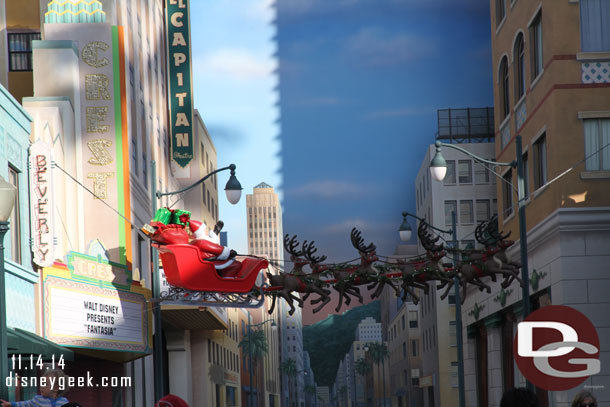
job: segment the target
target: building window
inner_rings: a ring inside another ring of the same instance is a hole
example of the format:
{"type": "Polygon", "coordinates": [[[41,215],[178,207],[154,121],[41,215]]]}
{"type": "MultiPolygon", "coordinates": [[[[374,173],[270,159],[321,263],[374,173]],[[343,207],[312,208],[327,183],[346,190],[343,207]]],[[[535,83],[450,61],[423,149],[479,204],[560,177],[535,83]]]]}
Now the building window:
{"type": "Polygon", "coordinates": [[[417,387],[419,387],[419,378],[412,378],[412,386],[417,387]]]}
{"type": "Polygon", "coordinates": [[[471,200],[462,200],[464,201],[460,201],[460,217],[461,223],[462,225],[466,224],[470,224],[474,223],[473,216],[473,201],[471,200]]]}
{"type": "Polygon", "coordinates": [[[453,387],[457,387],[459,386],[458,375],[458,362],[451,362],[451,386],[453,387]]]}
{"type": "Polygon", "coordinates": [[[546,140],[546,135],[544,134],[533,144],[534,150],[534,185],[535,189],[539,188],[545,184],[547,180],[547,163],[546,140]]]}
{"type": "Polygon", "coordinates": [[[482,163],[476,162],[475,165],[474,171],[475,183],[478,184],[488,184],[489,182],[489,172],[485,165],[482,163]]]}
{"type": "Polygon", "coordinates": [[[403,354],[403,359],[406,359],[407,357],[407,346],[406,342],[403,342],[402,346],[403,354]]]}
{"type": "Polygon", "coordinates": [[[582,52],[605,52],[610,51],[610,6],[607,0],[580,0],[581,45],[582,52]]]}
{"type": "Polygon", "coordinates": [[[9,71],[33,71],[32,54],[32,41],[41,39],[40,33],[9,33],[8,36],[9,60],[9,71]]]}
{"type": "Polygon", "coordinates": [[[543,56],[542,33],[542,28],[541,11],[535,18],[532,23],[530,27],[531,49],[531,61],[532,73],[531,77],[532,81],[536,79],[542,72],[543,66],[543,56]]]}
{"type": "Polygon", "coordinates": [[[412,349],[412,356],[415,357],[418,355],[418,340],[413,340],[411,341],[412,349]]]}
{"type": "Polygon", "coordinates": [[[492,201],[491,210],[491,214],[492,216],[497,215],[498,211],[497,210],[497,199],[493,199],[492,201]]]}
{"type": "Polygon", "coordinates": [[[502,114],[501,118],[502,120],[508,116],[510,110],[509,93],[509,84],[508,61],[506,56],[501,60],[499,72],[500,94],[501,100],[502,114]]]}
{"type": "MultiPolygon", "coordinates": [[[[457,216],[457,201],[446,201],[444,202],[445,208],[445,225],[452,225],[452,212],[456,214],[456,218],[457,216]]],[[[457,218],[456,221],[457,223],[457,218]]]]}
{"type": "Polygon", "coordinates": [[[508,170],[506,174],[503,176],[504,182],[502,187],[503,191],[503,217],[506,218],[512,214],[513,210],[513,201],[512,178],[512,170],[508,170]]]}
{"type": "Polygon", "coordinates": [[[453,160],[447,160],[446,162],[447,166],[447,170],[446,175],[444,179],[444,184],[446,185],[451,184],[455,184],[456,182],[455,161],[453,160]]]}
{"type": "Polygon", "coordinates": [[[456,298],[455,294],[449,294],[448,299],[448,304],[451,305],[455,305],[456,303],[456,298]]]}
{"type": "Polygon", "coordinates": [[[459,184],[472,184],[472,160],[459,160],[458,164],[459,184]]]}
{"type": "Polygon", "coordinates": [[[529,167],[528,154],[527,152],[523,154],[523,179],[524,185],[523,183],[524,191],[524,198],[528,199],[529,195],[529,167]]]}
{"type": "Polygon", "coordinates": [[[488,200],[477,200],[476,203],[476,222],[478,223],[489,220],[490,216],[490,201],[488,200]]]}
{"type": "Polygon", "coordinates": [[[610,143],[610,119],[588,119],[584,121],[585,149],[585,154],[586,160],[585,169],[588,171],[610,170],[610,147],[606,146],[610,143]],[[599,151],[602,147],[604,149],[599,151]]]}
{"type": "Polygon", "coordinates": [[[11,260],[17,263],[21,263],[21,241],[20,212],[19,208],[20,204],[19,193],[19,172],[9,165],[8,170],[8,182],[16,188],[15,202],[9,218],[10,229],[10,234],[11,260]]]}
{"type": "Polygon", "coordinates": [[[457,321],[450,321],[449,324],[449,345],[452,346],[456,346],[457,344],[456,322],[457,321]]]}
{"type": "Polygon", "coordinates": [[[523,34],[519,34],[516,41],[514,48],[515,74],[515,88],[516,92],[515,99],[515,103],[520,100],[525,93],[526,86],[525,81],[525,58],[524,41],[523,34]]]}
{"type": "Polygon", "coordinates": [[[496,9],[496,27],[499,27],[505,17],[506,7],[505,0],[497,0],[495,1],[496,9]]]}
{"type": "Polygon", "coordinates": [[[410,320],[409,323],[409,328],[417,328],[418,326],[418,321],[416,320],[410,320]]]}

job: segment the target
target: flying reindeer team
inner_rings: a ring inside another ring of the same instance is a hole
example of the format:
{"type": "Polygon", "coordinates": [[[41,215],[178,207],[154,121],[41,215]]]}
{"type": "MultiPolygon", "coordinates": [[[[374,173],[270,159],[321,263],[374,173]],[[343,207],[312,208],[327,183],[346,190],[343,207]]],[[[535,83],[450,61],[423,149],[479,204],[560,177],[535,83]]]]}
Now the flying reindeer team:
{"type": "MultiPolygon", "coordinates": [[[[373,291],[371,298],[379,297],[387,284],[405,301],[409,295],[417,305],[420,299],[414,289],[419,289],[428,295],[431,284],[437,283],[437,290],[445,289],[440,299],[445,299],[453,288],[456,277],[462,289],[461,302],[464,302],[469,284],[491,293],[491,287],[482,280],[487,276],[495,283],[499,274],[504,279],[501,285],[505,289],[515,280],[523,284],[519,277],[520,263],[512,260],[505,251],[515,242],[507,239],[511,233],[504,234],[498,231],[496,215],[488,221],[479,223],[475,231],[475,238],[485,248],[461,250],[437,244],[441,236],[434,237],[430,232],[428,223],[421,221],[418,230],[418,237],[426,252],[422,255],[407,259],[396,259],[396,264],[379,260],[374,243],[365,245],[360,231],[353,227],[350,237],[353,247],[357,249],[360,256],[360,264],[341,263],[337,264],[323,264],[327,256],[315,256],[317,249],[313,242],[304,241],[300,246],[296,235],[291,237],[287,234],[284,238],[284,246],[293,265],[292,271],[275,274],[265,272],[270,286],[262,288],[273,300],[269,313],[273,312],[277,296],[282,298],[289,304],[291,316],[295,311],[294,302],[302,307],[311,294],[318,294],[317,298],[310,301],[312,305],[320,304],[312,312],[317,312],[330,302],[330,286],[339,293],[339,302],[336,308],[337,313],[344,302],[348,306],[354,297],[362,304],[363,299],[360,289],[363,285],[373,291]],[[442,262],[450,252],[452,257],[459,257],[454,264],[442,262]],[[302,297],[293,293],[301,293],[302,297]],[[310,269],[307,273],[306,266],[310,269]]],[[[239,280],[241,263],[234,259],[237,253],[220,245],[217,235],[222,225],[221,221],[212,232],[198,222],[190,219],[188,223],[192,234],[191,244],[198,247],[204,260],[214,265],[215,272],[221,277],[239,280]]],[[[161,237],[153,233],[150,238],[160,244],[183,244],[189,242],[188,238],[182,236],[178,241],[161,237]]],[[[251,288],[260,291],[260,286],[251,288]]]]}

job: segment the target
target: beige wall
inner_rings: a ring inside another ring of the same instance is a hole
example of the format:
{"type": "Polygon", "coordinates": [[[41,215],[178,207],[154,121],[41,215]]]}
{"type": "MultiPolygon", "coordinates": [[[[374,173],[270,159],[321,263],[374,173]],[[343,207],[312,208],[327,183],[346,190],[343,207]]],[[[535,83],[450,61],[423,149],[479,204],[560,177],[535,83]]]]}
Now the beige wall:
{"type": "MultiPolygon", "coordinates": [[[[493,71],[496,112],[495,124],[497,132],[502,125],[499,65],[503,55],[507,53],[509,61],[509,93],[511,111],[508,121],[512,138],[506,147],[502,150],[499,132],[496,138],[496,152],[498,161],[513,161],[516,155],[514,135],[518,133],[523,137],[523,152],[528,151],[529,165],[528,180],[531,198],[527,203],[527,230],[531,229],[558,208],[605,206],[610,203],[607,191],[610,174],[605,174],[603,178],[587,179],[583,163],[545,189],[534,193],[533,158],[533,143],[538,135],[546,129],[547,151],[547,181],[551,180],[585,158],[584,123],[578,116],[579,112],[601,111],[609,109],[608,101],[609,83],[589,84],[582,83],[581,65],[586,61],[580,51],[580,15],[578,2],[544,0],[539,2],[516,1],[512,8],[508,4],[506,19],[497,31],[495,19],[495,1],[491,1],[493,71]],[[521,127],[516,129],[515,66],[512,49],[514,42],[521,29],[525,39],[525,73],[527,90],[524,100],[528,118],[521,127]],[[543,65],[545,70],[532,84],[531,65],[531,40],[528,25],[542,5],[543,65]]],[[[517,196],[515,192],[513,196],[514,215],[500,218],[504,223],[503,229],[513,231],[512,238],[518,238],[517,196]]],[[[499,213],[502,214],[502,183],[497,183],[499,213]]],[[[517,173],[513,169],[513,184],[517,186],[517,173]]],[[[594,59],[589,62],[596,62],[603,59],[594,59]]]]}

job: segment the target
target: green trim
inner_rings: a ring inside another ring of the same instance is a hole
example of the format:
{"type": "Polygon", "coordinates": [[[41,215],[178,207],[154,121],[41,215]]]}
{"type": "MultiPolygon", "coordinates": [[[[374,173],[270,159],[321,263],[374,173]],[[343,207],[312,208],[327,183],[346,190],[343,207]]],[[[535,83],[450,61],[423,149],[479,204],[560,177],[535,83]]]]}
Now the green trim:
{"type": "Polygon", "coordinates": [[[66,49],[71,48],[74,52],[77,57],[79,53],[77,46],[74,41],[70,40],[32,40],[32,49],[66,49]]]}
{"type": "MultiPolygon", "coordinates": [[[[62,356],[64,361],[72,362],[74,359],[74,352],[47,339],[25,330],[17,328],[7,328],[8,350],[8,354],[23,354],[24,356],[29,354],[34,355],[34,364],[38,356],[41,356],[43,360],[48,361],[54,359],[56,364],[62,356]]],[[[29,355],[24,360],[26,367],[29,362],[29,355]]]]}
{"type": "Polygon", "coordinates": [[[10,274],[34,284],[38,284],[38,273],[37,273],[7,259],[5,259],[5,271],[10,274]]]}
{"type": "MultiPolygon", "coordinates": [[[[0,84],[0,108],[6,111],[9,116],[29,135],[32,132],[30,123],[34,120],[30,115],[5,87],[0,84]]],[[[29,136],[26,140],[29,146],[29,136]]]]}
{"type": "MultiPolygon", "coordinates": [[[[115,160],[116,164],[117,196],[118,211],[125,215],[125,198],[123,189],[124,183],[124,170],[122,140],[122,116],[121,112],[120,59],[119,51],[118,26],[112,26],[113,60],[114,101],[115,142],[116,156],[115,160]]],[[[120,217],[118,218],[119,244],[119,262],[123,265],[127,265],[126,248],[126,235],[125,221],[120,217]]]]}
{"type": "Polygon", "coordinates": [[[486,327],[490,328],[499,326],[502,322],[502,318],[500,314],[501,313],[496,313],[488,317],[483,321],[486,327]]]}
{"type": "Polygon", "coordinates": [[[28,103],[45,102],[50,101],[56,102],[61,101],[67,101],[69,102],[72,109],[74,112],[74,107],[70,98],[71,97],[63,96],[46,96],[42,97],[25,97],[21,100],[25,105],[26,101],[28,103]]]}

